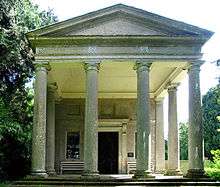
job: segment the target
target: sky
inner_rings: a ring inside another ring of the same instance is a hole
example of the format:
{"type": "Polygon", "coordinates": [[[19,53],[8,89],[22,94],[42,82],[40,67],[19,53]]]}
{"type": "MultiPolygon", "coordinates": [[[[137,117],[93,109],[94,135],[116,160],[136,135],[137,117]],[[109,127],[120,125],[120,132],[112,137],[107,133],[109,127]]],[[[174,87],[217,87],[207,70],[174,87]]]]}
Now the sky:
{"type": "MultiPolygon", "coordinates": [[[[116,4],[121,3],[145,10],[166,17],[194,25],[215,32],[215,33],[209,41],[202,47],[203,58],[206,62],[201,68],[200,78],[201,84],[201,94],[204,95],[208,90],[210,88],[216,85],[218,81],[216,77],[220,75],[220,69],[216,69],[215,63],[210,63],[220,58],[220,0],[31,0],[35,3],[39,5],[41,9],[46,9],[51,8],[58,17],[59,21],[65,20],[73,17],[81,15],[103,8],[116,4]]],[[[178,122],[188,122],[188,76],[182,82],[178,89],[177,97],[178,97],[177,104],[178,102],[178,122]]],[[[166,97],[164,103],[165,119],[165,123],[167,123],[167,99],[166,97]]]]}

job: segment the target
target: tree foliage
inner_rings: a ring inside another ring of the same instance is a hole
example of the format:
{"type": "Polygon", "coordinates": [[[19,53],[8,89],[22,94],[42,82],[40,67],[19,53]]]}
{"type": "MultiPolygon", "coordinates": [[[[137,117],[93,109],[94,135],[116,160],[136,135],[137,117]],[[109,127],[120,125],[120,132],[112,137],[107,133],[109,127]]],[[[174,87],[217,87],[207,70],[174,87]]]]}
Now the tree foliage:
{"type": "Polygon", "coordinates": [[[207,168],[205,168],[206,174],[212,178],[218,180],[220,180],[220,149],[216,149],[218,150],[211,150],[212,160],[209,164],[207,168]]]}
{"type": "Polygon", "coordinates": [[[27,103],[26,100],[27,93],[25,88],[25,84],[29,81],[33,74],[33,66],[32,62],[33,58],[33,54],[28,44],[28,42],[25,36],[25,33],[30,30],[55,22],[57,18],[54,16],[52,11],[50,9],[48,12],[39,10],[38,6],[34,5],[28,0],[4,0],[0,2],[0,68],[0,98],[2,98],[3,102],[8,104],[10,106],[10,110],[12,110],[12,114],[18,122],[24,123],[30,121],[26,117],[25,112],[27,103]]]}
{"type": "Polygon", "coordinates": [[[23,175],[27,172],[30,154],[30,145],[33,108],[33,93],[25,86],[31,79],[33,75],[33,70],[34,70],[32,62],[34,57],[25,34],[28,31],[53,23],[57,21],[57,17],[54,15],[52,10],[45,11],[41,11],[38,6],[33,4],[30,0],[1,0],[0,3],[0,146],[0,179],[8,179],[23,175]]]}
{"type": "Polygon", "coordinates": [[[210,89],[204,96],[202,100],[203,106],[202,104],[203,114],[203,118],[204,124],[203,122],[204,130],[204,138],[205,152],[205,156],[206,156],[211,159],[212,157],[211,152],[209,151],[213,150],[220,149],[220,133],[218,129],[220,129],[220,121],[218,120],[218,116],[220,116],[220,84],[219,84],[215,87],[210,89]]]}
{"type": "Polygon", "coordinates": [[[188,123],[180,123],[179,126],[180,142],[180,159],[183,160],[188,160],[188,123]]]}
{"type": "Polygon", "coordinates": [[[26,125],[18,123],[12,118],[10,118],[11,114],[11,113],[1,100],[0,103],[0,112],[1,110],[0,119],[0,173],[0,180],[13,179],[24,175],[28,172],[30,164],[30,155],[31,133],[31,126],[26,124],[26,125]]]}

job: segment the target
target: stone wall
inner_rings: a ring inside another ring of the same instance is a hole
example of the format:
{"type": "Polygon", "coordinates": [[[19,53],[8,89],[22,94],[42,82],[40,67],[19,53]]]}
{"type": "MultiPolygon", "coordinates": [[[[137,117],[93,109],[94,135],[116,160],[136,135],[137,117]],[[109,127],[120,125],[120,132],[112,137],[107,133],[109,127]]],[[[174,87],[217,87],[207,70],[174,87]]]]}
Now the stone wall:
{"type": "MultiPolygon", "coordinates": [[[[124,159],[119,159],[119,162],[123,162],[121,165],[121,169],[119,169],[119,172],[125,172],[126,170],[124,162],[130,161],[135,161],[135,142],[136,120],[136,99],[99,99],[99,121],[103,121],[114,120],[114,122],[126,120],[126,132],[124,132],[122,125],[118,124],[112,124],[112,130],[121,128],[118,132],[124,135],[126,135],[126,139],[120,138],[124,136],[119,135],[119,145],[121,143],[121,148],[119,151],[119,157],[124,159]],[[133,153],[133,157],[128,157],[127,153],[133,153]],[[126,141],[126,145],[120,142],[126,140],[126,141]]],[[[61,160],[66,160],[66,135],[68,131],[80,132],[80,160],[83,161],[83,146],[84,124],[84,112],[85,108],[84,104],[85,100],[83,99],[70,99],[66,100],[63,100],[56,104],[56,161],[55,165],[56,171],[59,171],[59,164],[61,160]]],[[[151,100],[151,110],[150,114],[151,124],[151,129],[154,133],[155,123],[155,104],[154,100],[151,100]]],[[[154,152],[155,136],[153,135],[151,139],[152,143],[151,150],[152,153],[151,160],[154,161],[154,152]]],[[[108,122],[108,127],[112,123],[108,122]]],[[[98,126],[105,126],[103,124],[101,125],[98,126]]]]}

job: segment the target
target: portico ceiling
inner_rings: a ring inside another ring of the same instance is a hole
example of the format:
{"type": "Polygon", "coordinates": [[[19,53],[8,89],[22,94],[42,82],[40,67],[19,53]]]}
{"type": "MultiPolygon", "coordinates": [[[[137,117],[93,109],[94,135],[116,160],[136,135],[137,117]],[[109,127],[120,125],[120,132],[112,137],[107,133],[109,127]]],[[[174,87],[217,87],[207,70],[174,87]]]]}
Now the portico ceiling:
{"type": "MultiPolygon", "coordinates": [[[[99,98],[136,98],[137,84],[136,72],[133,68],[135,63],[131,61],[124,62],[116,61],[112,62],[108,61],[103,61],[100,65],[99,78],[99,98]]],[[[51,70],[48,74],[48,82],[56,82],[58,86],[58,93],[60,97],[65,98],[85,98],[85,78],[86,74],[82,63],[68,63],[67,64],[51,63],[51,70]]],[[[177,82],[182,79],[186,72],[182,69],[186,68],[187,64],[186,62],[154,62],[151,67],[150,72],[150,89],[151,97],[159,96],[162,92],[169,82],[177,82]]]]}

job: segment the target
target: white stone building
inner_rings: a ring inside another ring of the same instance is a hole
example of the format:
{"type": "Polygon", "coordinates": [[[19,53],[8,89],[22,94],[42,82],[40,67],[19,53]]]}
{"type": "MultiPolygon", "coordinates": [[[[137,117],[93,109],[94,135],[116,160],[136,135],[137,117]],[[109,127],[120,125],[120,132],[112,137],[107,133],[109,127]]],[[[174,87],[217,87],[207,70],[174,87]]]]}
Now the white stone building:
{"type": "Polygon", "coordinates": [[[199,72],[202,61],[201,47],[212,36],[212,32],[181,22],[176,21],[129,6],[119,4],[45,27],[31,32],[27,34],[35,53],[36,74],[33,137],[32,158],[32,175],[40,175],[78,172],[86,176],[102,174],[114,174],[127,173],[132,169],[136,170],[136,176],[146,176],[152,172],[159,172],[174,175],[179,173],[179,153],[176,92],[180,81],[183,77],[189,74],[189,103],[189,168],[188,177],[202,176],[204,172],[203,159],[203,146],[199,72]],[[169,122],[168,145],[168,161],[167,168],[165,168],[165,151],[163,125],[163,98],[167,93],[169,97],[169,122]]]}

